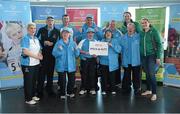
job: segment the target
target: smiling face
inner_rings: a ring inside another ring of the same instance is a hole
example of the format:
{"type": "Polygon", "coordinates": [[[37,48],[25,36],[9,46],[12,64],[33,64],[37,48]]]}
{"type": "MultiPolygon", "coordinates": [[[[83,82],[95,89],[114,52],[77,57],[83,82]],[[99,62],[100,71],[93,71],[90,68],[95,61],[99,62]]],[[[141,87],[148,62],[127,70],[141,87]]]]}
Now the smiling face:
{"type": "Polygon", "coordinates": [[[94,33],[95,32],[91,32],[91,31],[87,33],[88,40],[89,39],[93,39],[94,33]]]}
{"type": "Polygon", "coordinates": [[[66,31],[62,31],[62,36],[63,40],[67,41],[70,36],[70,32],[66,31]]]}
{"type": "Polygon", "coordinates": [[[113,38],[112,37],[112,32],[108,31],[106,32],[105,33],[105,37],[109,39],[113,38]]]}
{"type": "Polygon", "coordinates": [[[91,27],[93,23],[93,19],[89,17],[87,18],[86,19],[86,24],[90,27],[91,27]]]}
{"type": "Polygon", "coordinates": [[[150,24],[148,20],[146,19],[142,19],[141,22],[142,28],[145,29],[149,29],[150,28],[150,24]]]}
{"type": "Polygon", "coordinates": [[[131,21],[131,17],[130,13],[124,13],[124,18],[125,22],[129,23],[131,21]]]}
{"type": "Polygon", "coordinates": [[[6,31],[7,35],[12,41],[15,45],[20,43],[20,41],[23,36],[23,31],[22,26],[16,23],[8,23],[6,27],[6,31]]]}
{"type": "Polygon", "coordinates": [[[67,26],[68,25],[70,20],[68,15],[64,16],[62,20],[64,25],[67,26]]]}

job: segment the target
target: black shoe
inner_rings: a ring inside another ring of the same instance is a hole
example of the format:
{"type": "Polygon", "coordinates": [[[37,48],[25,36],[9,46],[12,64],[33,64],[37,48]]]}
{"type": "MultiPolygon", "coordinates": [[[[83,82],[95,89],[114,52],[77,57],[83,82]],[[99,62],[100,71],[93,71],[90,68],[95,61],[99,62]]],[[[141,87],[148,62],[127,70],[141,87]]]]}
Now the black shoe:
{"type": "Polygon", "coordinates": [[[38,99],[39,98],[43,98],[44,96],[43,91],[41,94],[41,92],[37,94],[38,99]]]}

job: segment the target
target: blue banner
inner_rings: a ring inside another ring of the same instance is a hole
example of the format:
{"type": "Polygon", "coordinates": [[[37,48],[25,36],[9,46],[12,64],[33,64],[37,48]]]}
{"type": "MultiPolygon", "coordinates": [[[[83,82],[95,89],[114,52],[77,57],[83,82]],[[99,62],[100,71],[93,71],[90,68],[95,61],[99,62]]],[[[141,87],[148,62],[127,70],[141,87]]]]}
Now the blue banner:
{"type": "Polygon", "coordinates": [[[59,25],[62,24],[62,15],[66,14],[65,13],[65,8],[63,7],[55,7],[39,6],[31,6],[32,17],[32,21],[36,23],[37,25],[37,30],[41,27],[45,26],[46,22],[46,20],[47,16],[51,16],[54,17],[55,21],[55,25],[58,29],[59,27],[59,25]]]}
{"type": "Polygon", "coordinates": [[[24,34],[26,34],[26,27],[27,23],[31,22],[30,13],[30,3],[26,1],[1,1],[0,6],[0,88],[9,88],[17,86],[22,86],[23,84],[22,71],[21,73],[20,60],[21,50],[20,45],[20,41],[24,34]]]}
{"type": "Polygon", "coordinates": [[[104,27],[107,23],[108,22],[112,21],[110,20],[114,20],[117,22],[116,25],[118,29],[121,25],[123,20],[123,13],[128,10],[128,5],[126,4],[117,4],[111,3],[113,4],[107,3],[102,3],[100,6],[101,11],[100,15],[101,13],[101,27],[104,27]]]}

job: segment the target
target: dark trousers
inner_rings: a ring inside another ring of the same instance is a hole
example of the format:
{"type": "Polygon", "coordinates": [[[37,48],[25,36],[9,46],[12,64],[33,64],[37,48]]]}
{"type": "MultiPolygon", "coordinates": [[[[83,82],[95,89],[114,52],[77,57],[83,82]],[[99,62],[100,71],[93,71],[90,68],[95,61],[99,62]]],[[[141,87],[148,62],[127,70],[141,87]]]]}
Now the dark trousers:
{"type": "Polygon", "coordinates": [[[140,90],[140,68],[142,67],[138,66],[133,66],[129,64],[128,67],[124,67],[124,75],[122,83],[122,87],[123,89],[128,91],[129,90],[131,89],[131,80],[133,83],[133,87],[135,92],[139,90],[140,90]]]}
{"type": "Polygon", "coordinates": [[[148,55],[150,56],[145,56],[141,57],[142,59],[142,65],[146,75],[146,82],[147,90],[151,90],[152,88],[152,93],[155,94],[156,94],[156,86],[157,86],[155,74],[156,70],[155,71],[156,59],[155,55],[148,55]]]}
{"type": "Polygon", "coordinates": [[[85,60],[81,60],[82,64],[81,62],[82,66],[82,71],[81,80],[82,86],[81,86],[82,88],[80,89],[84,89],[89,90],[94,89],[95,91],[96,87],[97,78],[96,73],[96,58],[88,58],[85,60]]]}
{"type": "Polygon", "coordinates": [[[72,94],[73,93],[73,89],[75,84],[75,72],[58,72],[58,75],[60,79],[60,88],[61,86],[60,91],[60,95],[62,96],[66,95],[66,74],[68,79],[67,86],[67,94],[72,94]]]}
{"type": "Polygon", "coordinates": [[[80,60],[80,69],[81,77],[81,81],[80,90],[84,90],[85,88],[86,83],[85,85],[85,78],[84,80],[85,76],[83,76],[84,73],[83,72],[85,67],[85,63],[87,63],[83,60],[80,60]]]}
{"type": "Polygon", "coordinates": [[[22,66],[22,69],[24,81],[24,90],[25,100],[28,101],[32,100],[32,97],[34,97],[36,93],[37,81],[38,74],[39,70],[39,65],[35,65],[37,66],[22,66]]]}
{"type": "Polygon", "coordinates": [[[116,71],[111,71],[110,73],[109,68],[109,66],[105,65],[101,65],[102,75],[101,79],[101,83],[102,91],[107,91],[107,87],[109,83],[110,87],[110,89],[111,91],[115,91],[115,81],[116,71]]]}
{"type": "Polygon", "coordinates": [[[121,65],[122,63],[121,54],[119,54],[119,59],[118,57],[119,65],[119,69],[117,70],[116,71],[115,81],[116,85],[121,83],[121,65]]]}
{"type": "Polygon", "coordinates": [[[43,92],[44,85],[45,79],[47,79],[47,83],[46,86],[47,92],[52,92],[53,86],[53,77],[55,64],[55,60],[54,57],[50,56],[48,57],[44,57],[42,62],[41,63],[40,71],[39,74],[40,72],[38,79],[39,84],[38,85],[38,93],[42,94],[43,92]]]}

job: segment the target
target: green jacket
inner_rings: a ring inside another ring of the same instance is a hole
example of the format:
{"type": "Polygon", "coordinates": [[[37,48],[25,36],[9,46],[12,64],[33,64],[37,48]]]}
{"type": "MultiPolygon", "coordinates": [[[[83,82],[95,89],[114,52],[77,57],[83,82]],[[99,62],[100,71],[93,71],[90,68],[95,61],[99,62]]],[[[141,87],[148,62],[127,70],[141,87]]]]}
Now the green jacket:
{"type": "Polygon", "coordinates": [[[155,28],[151,26],[149,31],[148,32],[142,31],[140,33],[140,52],[141,56],[146,56],[154,54],[156,55],[157,59],[160,59],[161,58],[162,50],[162,43],[161,38],[159,33],[155,28]]]}
{"type": "MultiPolygon", "coordinates": [[[[127,33],[127,26],[126,22],[124,22],[121,28],[120,27],[120,31],[124,34],[127,33]]],[[[135,24],[135,28],[137,33],[140,33],[141,29],[140,24],[137,22],[135,22],[131,20],[131,22],[135,24]]]]}

